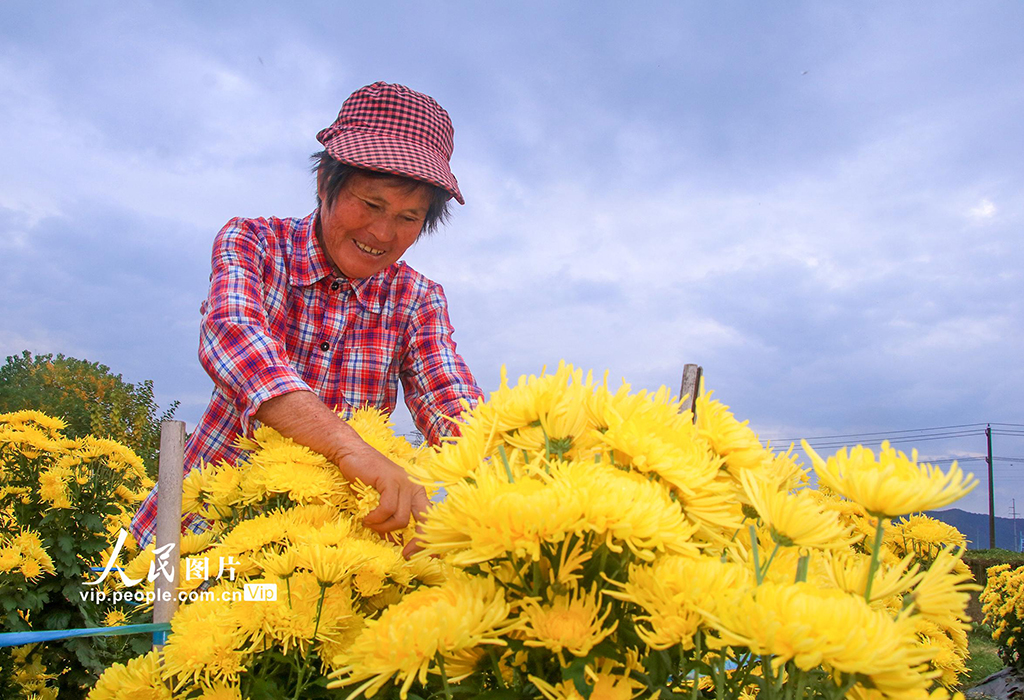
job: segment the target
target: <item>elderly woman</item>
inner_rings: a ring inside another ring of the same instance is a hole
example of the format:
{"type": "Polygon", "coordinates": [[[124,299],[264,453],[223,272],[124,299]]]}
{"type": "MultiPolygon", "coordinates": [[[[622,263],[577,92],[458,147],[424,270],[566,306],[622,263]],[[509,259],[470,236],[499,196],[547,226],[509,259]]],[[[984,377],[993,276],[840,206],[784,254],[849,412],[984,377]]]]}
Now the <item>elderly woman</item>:
{"type": "MultiPolygon", "coordinates": [[[[434,444],[455,429],[448,417],[460,414],[464,399],[474,403],[482,393],[456,348],[442,288],[400,260],[423,232],[431,233],[449,215],[449,199],[465,203],[449,166],[454,133],[448,113],[430,97],[400,85],[378,82],[358,90],[345,101],[335,122],[316,136],[325,149],[316,155],[317,209],[304,219],[232,219],[214,240],[210,292],[203,305],[199,359],[215,384],[211,401],[185,448],[185,470],[242,456],[235,438],[251,432],[257,420],[332,460],[348,480],[360,479],[380,492],[380,505],[364,521],[381,534],[407,526],[411,513],[423,513],[428,503],[423,487],[413,484],[403,469],[369,446],[337,415],[368,404],[390,412],[395,408],[399,379],[417,428],[434,444]]],[[[141,546],[153,540],[157,494],[154,488],[133,520],[132,529],[141,546]]],[[[188,527],[202,529],[202,520],[189,515],[188,527]]]]}

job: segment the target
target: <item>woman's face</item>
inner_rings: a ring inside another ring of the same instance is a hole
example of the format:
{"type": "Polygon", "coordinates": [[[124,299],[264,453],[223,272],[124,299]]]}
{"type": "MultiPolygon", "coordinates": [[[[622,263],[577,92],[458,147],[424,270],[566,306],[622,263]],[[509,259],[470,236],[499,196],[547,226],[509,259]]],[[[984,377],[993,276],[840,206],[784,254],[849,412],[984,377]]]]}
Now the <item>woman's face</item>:
{"type": "MultiPolygon", "coordinates": [[[[399,178],[376,178],[354,172],[342,187],[334,201],[329,207],[325,203],[321,208],[321,243],[330,262],[346,277],[359,279],[369,277],[397,262],[417,239],[422,229],[431,199],[429,187],[425,185],[409,188],[409,181],[399,178]]],[[[318,189],[321,201],[325,201],[325,183],[319,178],[318,189]]]]}

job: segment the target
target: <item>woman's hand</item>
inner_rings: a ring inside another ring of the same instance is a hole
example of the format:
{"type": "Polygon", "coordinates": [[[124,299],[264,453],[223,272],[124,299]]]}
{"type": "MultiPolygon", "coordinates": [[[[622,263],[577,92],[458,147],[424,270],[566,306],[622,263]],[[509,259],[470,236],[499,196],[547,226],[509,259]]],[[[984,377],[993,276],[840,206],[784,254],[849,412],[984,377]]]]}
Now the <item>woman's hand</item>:
{"type": "Polygon", "coordinates": [[[357,479],[377,490],[380,496],[379,505],[365,517],[363,523],[368,527],[381,534],[403,529],[408,526],[411,515],[415,515],[417,520],[422,522],[428,506],[428,501],[424,487],[412,482],[407,473],[402,468],[368,445],[363,443],[342,456],[336,461],[344,476],[352,483],[357,479]]]}
{"type": "MultiPolygon", "coordinates": [[[[364,518],[365,525],[382,535],[405,528],[413,514],[422,523],[429,503],[424,488],[412,482],[405,470],[368,445],[349,425],[330,409],[312,392],[296,391],[267,400],[257,410],[255,417],[284,435],[326,457],[338,466],[343,476],[351,482],[359,480],[377,490],[380,496],[379,506],[364,518]]],[[[402,553],[407,557],[422,548],[414,538],[406,546],[402,553]]]]}

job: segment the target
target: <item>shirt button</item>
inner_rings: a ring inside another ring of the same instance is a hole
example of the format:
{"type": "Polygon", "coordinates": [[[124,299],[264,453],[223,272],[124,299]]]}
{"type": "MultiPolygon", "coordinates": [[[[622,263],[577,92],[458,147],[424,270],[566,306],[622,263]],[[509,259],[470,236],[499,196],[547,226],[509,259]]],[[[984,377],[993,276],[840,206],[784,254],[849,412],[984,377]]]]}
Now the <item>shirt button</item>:
{"type": "Polygon", "coordinates": [[[338,281],[334,281],[331,285],[331,287],[330,287],[332,291],[336,291],[340,288],[340,284],[338,281]]]}
{"type": "Polygon", "coordinates": [[[328,351],[330,348],[330,344],[326,341],[325,341],[320,344],[320,349],[323,351],[328,351]]]}

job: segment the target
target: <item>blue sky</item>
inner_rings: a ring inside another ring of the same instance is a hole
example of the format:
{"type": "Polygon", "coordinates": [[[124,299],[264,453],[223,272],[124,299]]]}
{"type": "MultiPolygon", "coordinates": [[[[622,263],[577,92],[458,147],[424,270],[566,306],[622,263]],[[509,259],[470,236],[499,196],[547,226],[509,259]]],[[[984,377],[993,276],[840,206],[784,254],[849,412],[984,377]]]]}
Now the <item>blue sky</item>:
{"type": "MultiPolygon", "coordinates": [[[[459,346],[485,391],[496,389],[502,363],[513,377],[565,359],[644,388],[677,387],[683,362],[703,364],[708,387],[765,438],[876,432],[991,422],[1024,424],[1024,252],[1024,119],[1024,5],[1016,2],[800,3],[597,2],[41,3],[13,1],[0,6],[0,354],[58,352],[105,363],[132,381],[152,378],[160,401],[181,400],[178,416],[194,425],[212,388],[196,358],[200,301],[205,296],[212,236],[232,216],[304,216],[315,206],[308,157],[349,92],[377,80],[399,82],[434,96],[452,115],[456,131],[453,167],[467,201],[446,229],[414,246],[405,259],[446,288],[459,346]]],[[[1024,502],[1024,462],[996,461],[996,514],[1007,515],[1013,498],[1024,502]]],[[[984,436],[976,434],[918,445],[928,458],[984,454],[984,436]]],[[[1024,456],[1024,437],[999,435],[996,456],[1024,456]]],[[[986,511],[985,481],[960,507],[986,511]]]]}

